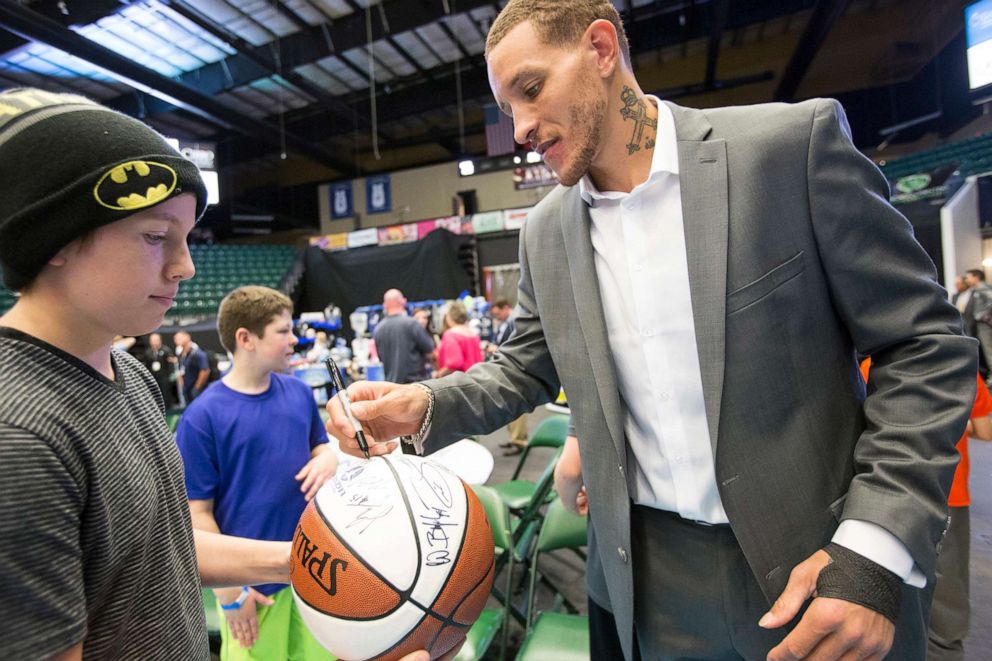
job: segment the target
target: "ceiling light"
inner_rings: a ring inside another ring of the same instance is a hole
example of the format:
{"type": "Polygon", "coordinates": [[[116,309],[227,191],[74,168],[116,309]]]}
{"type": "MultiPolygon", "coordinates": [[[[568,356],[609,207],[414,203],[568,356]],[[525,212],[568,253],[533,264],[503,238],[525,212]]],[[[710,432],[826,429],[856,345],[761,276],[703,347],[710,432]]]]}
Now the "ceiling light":
{"type": "Polygon", "coordinates": [[[475,174],[475,166],[473,161],[469,160],[465,160],[458,163],[459,173],[462,176],[469,176],[475,174]]]}

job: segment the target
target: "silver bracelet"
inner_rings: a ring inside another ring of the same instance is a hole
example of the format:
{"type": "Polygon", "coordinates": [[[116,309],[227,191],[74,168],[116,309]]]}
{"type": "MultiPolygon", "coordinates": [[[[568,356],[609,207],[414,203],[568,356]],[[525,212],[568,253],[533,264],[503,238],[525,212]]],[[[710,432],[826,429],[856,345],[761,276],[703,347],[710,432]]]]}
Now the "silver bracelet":
{"type": "Polygon", "coordinates": [[[429,429],[433,416],[435,401],[435,394],[431,388],[421,383],[414,383],[413,385],[418,387],[426,391],[429,397],[428,404],[423,423],[415,435],[400,437],[403,442],[413,445],[418,455],[424,455],[424,450],[423,441],[429,429]]]}

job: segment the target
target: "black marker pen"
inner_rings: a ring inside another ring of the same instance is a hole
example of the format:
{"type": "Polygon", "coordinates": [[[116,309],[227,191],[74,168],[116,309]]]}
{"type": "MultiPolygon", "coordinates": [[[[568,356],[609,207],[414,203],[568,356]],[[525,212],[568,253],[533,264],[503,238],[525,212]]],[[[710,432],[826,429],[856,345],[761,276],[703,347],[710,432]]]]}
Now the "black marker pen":
{"type": "Polygon", "coordinates": [[[358,444],[366,459],[370,459],[369,447],[362,428],[359,422],[353,415],[351,411],[351,404],[340,373],[336,364],[332,358],[328,357],[325,362],[335,388],[341,400],[344,412],[352,425],[358,444]]]}

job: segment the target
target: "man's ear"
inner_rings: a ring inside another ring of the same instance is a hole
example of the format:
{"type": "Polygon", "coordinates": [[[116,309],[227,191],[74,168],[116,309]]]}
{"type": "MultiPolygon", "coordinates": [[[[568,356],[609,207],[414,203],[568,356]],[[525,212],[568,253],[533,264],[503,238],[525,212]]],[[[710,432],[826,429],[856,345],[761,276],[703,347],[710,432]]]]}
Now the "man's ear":
{"type": "Polygon", "coordinates": [[[583,36],[583,40],[595,53],[596,61],[600,76],[605,78],[611,76],[620,64],[622,59],[619,46],[618,37],[614,26],[611,22],[604,19],[597,19],[590,24],[583,36]]]}

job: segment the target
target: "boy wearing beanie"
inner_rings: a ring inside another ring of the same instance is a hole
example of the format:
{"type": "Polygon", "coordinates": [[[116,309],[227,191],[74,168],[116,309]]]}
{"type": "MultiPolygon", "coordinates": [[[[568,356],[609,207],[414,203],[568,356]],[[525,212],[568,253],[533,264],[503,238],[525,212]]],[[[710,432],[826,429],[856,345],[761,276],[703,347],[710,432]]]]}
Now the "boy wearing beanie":
{"type": "Polygon", "coordinates": [[[208,584],[227,585],[288,580],[289,544],[231,538],[197,531],[195,541],[186,504],[181,458],[163,417],[163,402],[153,379],[134,357],[110,349],[115,335],[137,336],[159,327],[182,281],[195,274],[185,239],[206,205],[206,193],[197,169],[144,124],[79,97],[18,88],[0,94],[0,260],[6,285],[22,295],[0,322],[0,576],[6,597],[0,601],[0,648],[11,658],[209,659],[199,576],[208,584]]]}

